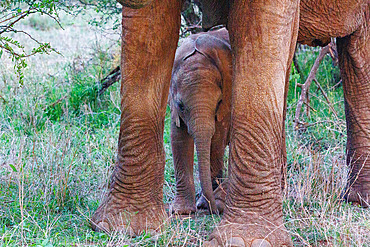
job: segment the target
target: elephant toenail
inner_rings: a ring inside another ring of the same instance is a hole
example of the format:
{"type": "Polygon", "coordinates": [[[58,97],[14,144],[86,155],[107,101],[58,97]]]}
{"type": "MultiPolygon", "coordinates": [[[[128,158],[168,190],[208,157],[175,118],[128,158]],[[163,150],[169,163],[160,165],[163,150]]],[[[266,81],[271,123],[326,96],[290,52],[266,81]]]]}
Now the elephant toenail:
{"type": "Polygon", "coordinates": [[[205,247],[217,247],[221,246],[219,245],[217,240],[215,238],[210,241],[205,241],[203,245],[205,247]]]}
{"type": "Polygon", "coordinates": [[[97,225],[96,230],[98,231],[102,231],[106,232],[109,231],[109,224],[105,222],[99,222],[97,225]]]}
{"type": "Polygon", "coordinates": [[[272,245],[267,241],[263,239],[257,239],[253,241],[251,245],[251,247],[272,247],[272,245]]]}
{"type": "Polygon", "coordinates": [[[233,237],[231,238],[227,241],[226,246],[235,247],[245,247],[245,243],[243,239],[240,237],[233,237]]]}
{"type": "Polygon", "coordinates": [[[123,225],[121,226],[116,227],[115,231],[117,231],[117,232],[125,234],[129,236],[135,236],[135,234],[132,228],[133,227],[123,225]]]}

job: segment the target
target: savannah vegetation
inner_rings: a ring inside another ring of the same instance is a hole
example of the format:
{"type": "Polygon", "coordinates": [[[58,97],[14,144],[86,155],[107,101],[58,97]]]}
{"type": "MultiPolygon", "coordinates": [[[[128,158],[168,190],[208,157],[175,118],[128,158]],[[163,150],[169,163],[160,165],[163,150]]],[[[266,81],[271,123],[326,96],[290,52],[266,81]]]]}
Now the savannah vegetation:
{"type": "MultiPolygon", "coordinates": [[[[14,53],[1,46],[0,71],[0,246],[200,246],[220,220],[218,216],[199,213],[191,217],[171,217],[168,228],[161,234],[153,235],[146,233],[134,238],[121,233],[110,234],[94,232],[89,228],[89,218],[98,206],[106,189],[115,161],[119,129],[120,107],[119,83],[115,83],[100,95],[101,80],[119,64],[120,48],[119,9],[112,1],[105,0],[106,5],[96,5],[99,1],[10,1],[6,0],[0,4],[0,31],[6,25],[4,15],[11,13],[20,13],[34,7],[34,3],[42,3],[35,12],[26,16],[11,27],[22,32],[7,31],[0,34],[0,46],[8,42],[14,53]]],[[[329,54],[324,57],[316,74],[316,83],[312,83],[309,89],[309,105],[303,105],[298,129],[294,123],[295,113],[301,90],[298,85],[304,83],[321,49],[298,46],[296,54],[296,66],[292,65],[286,122],[287,148],[287,188],[284,194],[284,211],[286,226],[292,237],[295,246],[370,246],[370,210],[343,202],[341,196],[345,189],[348,172],[345,162],[346,126],[344,115],[343,94],[339,70],[335,62],[329,54]]],[[[165,203],[169,205],[174,198],[175,182],[172,156],[170,146],[170,117],[168,108],[165,122],[164,143],[166,154],[165,185],[163,190],[165,203]]],[[[199,20],[190,13],[183,18],[182,36],[188,35],[189,31],[198,30],[199,20]]],[[[198,192],[200,187],[196,178],[198,192]]]]}

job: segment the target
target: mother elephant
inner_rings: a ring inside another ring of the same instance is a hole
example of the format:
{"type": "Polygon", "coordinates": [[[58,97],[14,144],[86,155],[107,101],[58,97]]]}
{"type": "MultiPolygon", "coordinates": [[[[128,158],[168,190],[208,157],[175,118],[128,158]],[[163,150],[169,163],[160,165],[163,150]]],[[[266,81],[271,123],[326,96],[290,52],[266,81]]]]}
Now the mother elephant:
{"type": "MultiPolygon", "coordinates": [[[[282,210],[281,169],[286,157],[284,131],[285,108],[290,66],[297,38],[300,42],[315,45],[323,45],[332,37],[340,37],[337,41],[344,88],[348,138],[347,151],[348,155],[347,162],[351,169],[346,198],[366,206],[370,200],[370,86],[369,78],[370,74],[370,0],[364,0],[232,0],[203,0],[203,15],[205,28],[227,22],[233,55],[233,77],[229,180],[226,208],[221,223],[211,236],[209,244],[213,246],[223,245],[240,246],[291,246],[292,242],[284,226],[282,210]]],[[[163,127],[169,84],[180,24],[181,0],[120,0],[124,6],[123,10],[122,61],[122,77],[125,82],[121,89],[121,107],[122,111],[117,164],[114,171],[109,191],[101,205],[93,216],[94,228],[109,230],[127,229],[133,234],[138,234],[145,230],[158,230],[167,217],[164,208],[162,192],[164,177],[163,127]]]]}

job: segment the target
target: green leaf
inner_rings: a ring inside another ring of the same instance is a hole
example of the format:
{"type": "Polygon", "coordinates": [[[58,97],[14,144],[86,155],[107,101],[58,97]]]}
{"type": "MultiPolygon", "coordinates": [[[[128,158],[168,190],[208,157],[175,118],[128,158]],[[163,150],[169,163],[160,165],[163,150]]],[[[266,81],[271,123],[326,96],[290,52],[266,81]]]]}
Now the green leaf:
{"type": "Polygon", "coordinates": [[[14,172],[18,172],[14,165],[13,164],[9,164],[9,165],[12,169],[14,172]]]}

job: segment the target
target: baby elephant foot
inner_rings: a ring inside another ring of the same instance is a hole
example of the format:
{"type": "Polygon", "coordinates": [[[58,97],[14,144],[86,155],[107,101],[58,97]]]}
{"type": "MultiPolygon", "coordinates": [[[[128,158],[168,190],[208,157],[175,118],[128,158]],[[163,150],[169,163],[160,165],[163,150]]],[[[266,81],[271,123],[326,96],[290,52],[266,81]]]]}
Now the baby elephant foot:
{"type": "MultiPolygon", "coordinates": [[[[228,185],[228,181],[226,180],[219,186],[214,190],[215,200],[218,213],[221,214],[223,213],[225,206],[226,190],[228,185]]],[[[197,208],[200,209],[209,211],[209,204],[207,200],[205,199],[203,195],[198,199],[198,200],[196,204],[197,208]]]]}
{"type": "Polygon", "coordinates": [[[291,239],[285,228],[286,227],[278,227],[266,226],[260,225],[264,223],[246,224],[225,223],[223,220],[219,226],[211,235],[209,241],[205,242],[204,246],[211,247],[221,247],[225,246],[242,247],[289,247],[293,246],[291,239]]]}
{"type": "Polygon", "coordinates": [[[209,210],[209,206],[208,202],[204,197],[202,194],[197,201],[196,204],[197,209],[206,210],[208,211],[209,210]]]}
{"type": "Polygon", "coordinates": [[[188,215],[196,212],[195,202],[192,200],[188,200],[182,197],[178,196],[176,196],[174,202],[171,206],[171,207],[170,211],[174,214],[184,215],[188,215]]]}
{"type": "Polygon", "coordinates": [[[144,232],[154,234],[161,232],[166,225],[167,220],[167,216],[163,207],[159,207],[157,206],[138,209],[134,209],[130,203],[117,199],[110,193],[96,211],[90,221],[92,229],[95,231],[114,232],[120,232],[132,236],[136,236],[140,235],[144,232]]]}
{"type": "Polygon", "coordinates": [[[218,202],[217,199],[215,200],[216,204],[216,209],[211,211],[210,208],[210,204],[208,200],[202,195],[198,200],[196,204],[197,208],[198,209],[202,210],[206,210],[208,213],[215,214],[221,214],[223,211],[223,206],[221,206],[222,211],[221,212],[219,207],[221,204],[216,203],[218,202]]]}

